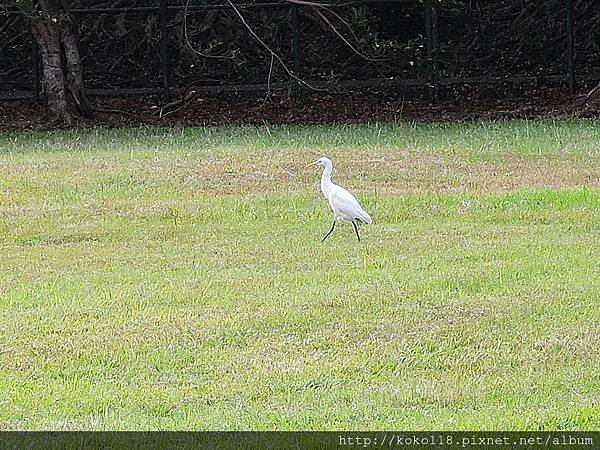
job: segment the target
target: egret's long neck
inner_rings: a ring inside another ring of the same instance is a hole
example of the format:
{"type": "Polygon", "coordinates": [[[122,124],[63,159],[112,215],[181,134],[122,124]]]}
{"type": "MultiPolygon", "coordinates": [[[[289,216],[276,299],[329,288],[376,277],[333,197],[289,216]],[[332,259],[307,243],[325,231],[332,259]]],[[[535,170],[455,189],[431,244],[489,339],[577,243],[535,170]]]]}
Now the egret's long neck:
{"type": "Polygon", "coordinates": [[[333,184],[331,180],[332,167],[330,166],[326,166],[322,174],[321,181],[321,189],[326,198],[333,187],[333,184]]]}

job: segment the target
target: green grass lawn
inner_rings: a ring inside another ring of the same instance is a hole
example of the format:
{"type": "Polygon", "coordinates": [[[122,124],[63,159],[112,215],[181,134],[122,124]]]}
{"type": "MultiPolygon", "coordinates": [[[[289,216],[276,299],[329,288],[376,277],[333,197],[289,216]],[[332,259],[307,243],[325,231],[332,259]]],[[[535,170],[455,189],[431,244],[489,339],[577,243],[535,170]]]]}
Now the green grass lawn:
{"type": "Polygon", "coordinates": [[[593,121],[567,121],[308,127],[248,127],[100,130],[6,133],[0,136],[0,429],[280,429],[460,429],[598,430],[600,424],[600,127],[593,121]],[[319,172],[302,167],[324,153],[334,160],[334,179],[355,193],[375,222],[361,229],[363,241],[357,244],[351,225],[343,222],[323,245],[318,241],[330,226],[331,214],[318,189],[319,172]]]}

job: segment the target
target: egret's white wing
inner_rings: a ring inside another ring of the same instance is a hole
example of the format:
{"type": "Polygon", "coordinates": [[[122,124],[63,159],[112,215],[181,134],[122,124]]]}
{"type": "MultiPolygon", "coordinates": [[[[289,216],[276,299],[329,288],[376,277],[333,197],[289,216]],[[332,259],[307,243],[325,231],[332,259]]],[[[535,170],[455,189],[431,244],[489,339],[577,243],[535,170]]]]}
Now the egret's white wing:
{"type": "Polygon", "coordinates": [[[368,213],[362,208],[354,196],[348,191],[340,186],[335,185],[334,189],[331,191],[328,199],[331,207],[335,215],[347,220],[359,220],[366,224],[372,223],[372,220],[368,213]]]}

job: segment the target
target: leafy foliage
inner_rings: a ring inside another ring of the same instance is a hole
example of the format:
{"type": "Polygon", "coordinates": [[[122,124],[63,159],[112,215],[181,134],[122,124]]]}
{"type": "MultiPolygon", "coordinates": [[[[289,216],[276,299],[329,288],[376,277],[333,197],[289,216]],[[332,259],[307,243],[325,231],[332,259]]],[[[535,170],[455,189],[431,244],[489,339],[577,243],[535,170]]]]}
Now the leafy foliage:
{"type": "MultiPolygon", "coordinates": [[[[565,4],[563,0],[538,1],[534,0],[468,1],[449,0],[437,2],[441,45],[440,66],[444,77],[526,75],[558,75],[566,72],[565,4]]],[[[307,80],[346,80],[378,77],[427,78],[423,1],[396,4],[342,6],[330,9],[301,7],[299,21],[300,53],[300,75],[307,80]],[[316,12],[322,13],[330,23],[326,24],[316,12]],[[374,57],[367,61],[363,56],[374,57]]],[[[183,11],[170,11],[168,24],[169,44],[169,62],[173,84],[265,83],[270,71],[270,54],[255,41],[230,8],[205,11],[188,11],[185,31],[183,11]],[[198,52],[219,58],[204,58],[198,52]]],[[[80,30],[80,43],[88,87],[136,87],[161,85],[158,17],[157,13],[117,13],[113,14],[77,14],[80,30]]],[[[14,33],[18,19],[11,15],[0,15],[0,58],[14,61],[13,66],[0,72],[0,83],[10,89],[28,89],[32,83],[31,39],[25,31],[14,33]]],[[[600,13],[593,0],[574,0],[574,12],[577,73],[586,77],[595,74],[600,60],[600,13]]],[[[291,66],[293,60],[292,45],[292,10],[286,6],[272,9],[242,8],[243,16],[260,37],[291,66]]],[[[109,7],[122,5],[108,0],[73,0],[70,4],[74,8],[109,7]]],[[[272,81],[289,81],[287,74],[275,63],[272,73],[272,81]]],[[[128,1],[128,6],[156,6],[157,2],[148,0],[128,1]]],[[[185,6],[185,0],[172,0],[169,5],[185,6]]]]}

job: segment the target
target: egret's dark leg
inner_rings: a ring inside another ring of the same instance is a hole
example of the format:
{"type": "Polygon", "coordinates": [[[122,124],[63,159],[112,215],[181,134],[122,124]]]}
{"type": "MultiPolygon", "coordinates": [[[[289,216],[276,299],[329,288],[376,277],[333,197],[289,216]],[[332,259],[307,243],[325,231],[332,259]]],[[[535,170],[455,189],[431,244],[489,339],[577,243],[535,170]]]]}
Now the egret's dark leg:
{"type": "Polygon", "coordinates": [[[360,240],[359,230],[358,232],[358,227],[355,221],[352,221],[353,226],[358,240],[360,242],[361,238],[360,240]]]}
{"type": "Polygon", "coordinates": [[[336,223],[334,219],[331,229],[328,232],[321,240],[322,243],[334,230],[335,226],[336,223]]]}

